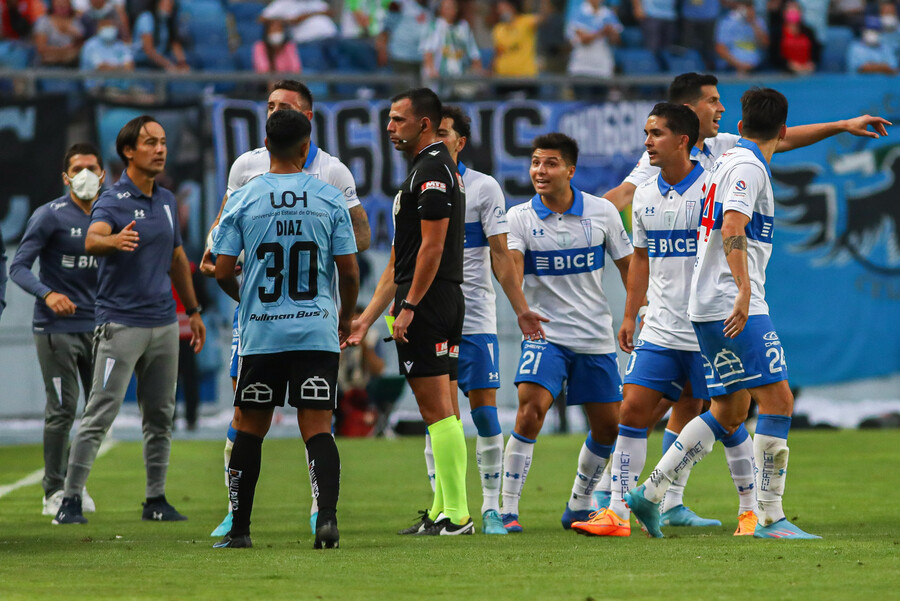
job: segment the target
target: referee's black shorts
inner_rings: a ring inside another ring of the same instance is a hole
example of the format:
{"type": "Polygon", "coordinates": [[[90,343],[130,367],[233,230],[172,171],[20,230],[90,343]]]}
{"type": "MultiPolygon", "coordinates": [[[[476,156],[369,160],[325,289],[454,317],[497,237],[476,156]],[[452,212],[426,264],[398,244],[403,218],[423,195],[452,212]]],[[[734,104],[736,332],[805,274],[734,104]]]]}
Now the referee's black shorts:
{"type": "MultiPolygon", "coordinates": [[[[460,284],[441,280],[435,280],[417,306],[414,317],[406,335],[408,343],[397,343],[397,350],[400,373],[408,377],[425,377],[449,374],[451,380],[457,380],[459,345],[461,341],[465,309],[464,299],[460,284]]],[[[405,298],[412,282],[398,285],[394,306],[394,315],[400,312],[399,303],[405,298]]]]}

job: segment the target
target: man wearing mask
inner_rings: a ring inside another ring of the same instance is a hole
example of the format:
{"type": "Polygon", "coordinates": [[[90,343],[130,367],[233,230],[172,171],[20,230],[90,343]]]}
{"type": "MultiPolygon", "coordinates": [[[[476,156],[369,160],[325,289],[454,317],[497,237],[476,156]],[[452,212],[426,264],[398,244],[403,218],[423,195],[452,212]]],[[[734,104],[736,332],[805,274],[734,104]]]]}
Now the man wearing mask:
{"type": "Polygon", "coordinates": [[[95,35],[99,28],[99,23],[102,19],[109,18],[117,19],[122,25],[122,38],[130,43],[131,37],[128,15],[125,9],[125,0],[72,0],[71,4],[74,11],[79,17],[87,37],[95,35]]]}
{"type": "Polygon", "coordinates": [[[881,0],[879,7],[879,13],[882,31],[881,36],[882,41],[891,48],[895,56],[900,57],[900,18],[898,18],[898,5],[892,0],[881,0]]]}
{"type": "Polygon", "coordinates": [[[882,38],[882,22],[880,17],[873,15],[865,18],[861,39],[853,42],[848,48],[847,63],[847,73],[872,74],[896,74],[898,69],[898,56],[882,38]]]}
{"type": "MultiPolygon", "coordinates": [[[[102,71],[106,72],[123,71],[129,72],[134,70],[134,61],[132,52],[129,46],[120,40],[118,24],[114,16],[108,16],[99,20],[97,24],[97,33],[86,42],[81,51],[80,62],[80,68],[84,71],[102,71]]],[[[85,85],[89,91],[96,92],[104,89],[110,92],[127,92],[130,86],[129,81],[119,81],[107,78],[103,80],[86,80],[85,85]]]]}
{"type": "MultiPolygon", "coordinates": [[[[34,338],[46,392],[44,435],[43,515],[55,515],[62,500],[69,445],[69,433],[77,411],[80,378],[85,398],[90,397],[92,369],[92,333],[94,326],[94,308],[98,261],[85,253],[85,236],[88,230],[92,205],[99,195],[105,175],[99,151],[90,144],[78,143],[70,147],[64,158],[63,182],[69,187],[69,193],[38,208],[29,219],[24,235],[10,267],[10,276],[21,288],[36,298],[33,321],[34,338]],[[38,276],[30,270],[36,258],[41,258],[38,276]]],[[[83,511],[94,511],[94,501],[83,491],[83,511]]]]}

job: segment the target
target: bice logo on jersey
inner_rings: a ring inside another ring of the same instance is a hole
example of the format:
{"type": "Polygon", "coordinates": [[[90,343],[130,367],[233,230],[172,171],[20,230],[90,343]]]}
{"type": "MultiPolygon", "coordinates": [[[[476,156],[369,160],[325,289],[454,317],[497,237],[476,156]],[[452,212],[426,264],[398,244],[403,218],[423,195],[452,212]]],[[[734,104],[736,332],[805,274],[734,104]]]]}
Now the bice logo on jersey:
{"type": "Polygon", "coordinates": [[[82,232],[82,228],[78,228],[74,227],[70,229],[70,236],[73,237],[82,237],[83,233],[82,232]]]}
{"type": "Polygon", "coordinates": [[[435,352],[436,356],[441,356],[448,355],[449,350],[449,346],[448,341],[443,341],[435,344],[435,352]]]}
{"type": "Polygon", "coordinates": [[[423,183],[420,189],[420,194],[428,190],[437,190],[441,192],[446,193],[447,189],[446,185],[442,182],[438,181],[430,181],[423,183]]]}
{"type": "Polygon", "coordinates": [[[134,212],[134,218],[135,220],[140,219],[144,219],[146,218],[145,211],[142,209],[135,209],[134,212]]]}

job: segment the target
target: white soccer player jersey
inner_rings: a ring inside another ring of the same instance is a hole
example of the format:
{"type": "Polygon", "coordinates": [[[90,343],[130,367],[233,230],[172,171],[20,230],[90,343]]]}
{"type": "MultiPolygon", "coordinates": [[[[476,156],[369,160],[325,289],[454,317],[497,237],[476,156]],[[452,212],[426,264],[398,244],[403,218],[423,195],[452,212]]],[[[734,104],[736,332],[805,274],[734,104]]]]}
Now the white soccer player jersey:
{"type": "MultiPolygon", "coordinates": [[[[691,148],[691,156],[693,160],[697,160],[707,172],[711,170],[716,160],[725,152],[735,147],[740,136],[728,133],[719,133],[715,137],[704,139],[704,146],[702,150],[695,147],[691,148]]],[[[623,180],[636,186],[659,174],[661,168],[650,165],[648,154],[645,150],[632,172],[623,180]]]]}
{"type": "Polygon", "coordinates": [[[492,282],[489,237],[510,232],[505,209],[505,197],[499,184],[493,177],[466,167],[461,161],[457,166],[465,188],[466,203],[463,278],[462,289],[465,301],[464,335],[475,334],[496,334],[496,295],[492,282]]]}
{"type": "Polygon", "coordinates": [[[765,271],[771,254],[774,228],[774,198],[769,167],[755,143],[741,138],[733,150],[726,152],[716,162],[705,183],[705,197],[698,239],[697,258],[692,278],[689,312],[693,321],[703,322],[725,320],[732,312],[738,290],[725,257],[721,227],[725,212],[735,210],[751,218],[745,229],[747,240],[748,270],[751,286],[750,315],[768,314],[768,306],[765,300],[765,271]]]}
{"type": "MultiPolygon", "coordinates": [[[[308,156],[302,172],[316,178],[337,188],[342,191],[349,209],[361,204],[357,195],[355,181],[350,171],[340,160],[321,149],[311,142],[308,156]]],[[[269,152],[264,146],[244,153],[237,158],[233,164],[229,173],[226,192],[229,196],[236,190],[252,179],[269,171],[270,165],[269,152]]]]}
{"type": "Polygon", "coordinates": [[[700,351],[694,330],[687,313],[692,273],[696,259],[697,232],[702,206],[703,188],[706,173],[699,163],[695,161],[693,170],[680,182],[673,186],[664,181],[661,174],[639,185],[634,195],[632,221],[634,246],[647,249],[649,264],[648,308],[643,320],[640,339],[669,349],[692,351],[700,351]]]}
{"type": "Polygon", "coordinates": [[[615,261],[633,253],[633,247],[613,203],[573,188],[574,200],[572,207],[563,214],[552,213],[536,195],[532,200],[513,207],[508,214],[510,231],[508,239],[509,248],[524,254],[524,292],[530,307],[551,320],[543,326],[549,341],[583,354],[606,354],[615,352],[616,346],[612,325],[612,316],[601,283],[606,253],[615,261]]]}

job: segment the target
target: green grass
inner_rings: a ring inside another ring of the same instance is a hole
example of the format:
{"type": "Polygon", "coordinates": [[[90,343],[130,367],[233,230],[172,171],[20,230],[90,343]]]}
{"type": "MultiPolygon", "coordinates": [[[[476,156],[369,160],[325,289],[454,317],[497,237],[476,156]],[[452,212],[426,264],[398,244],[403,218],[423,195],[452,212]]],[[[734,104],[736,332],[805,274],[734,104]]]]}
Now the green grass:
{"type": "MultiPolygon", "coordinates": [[[[167,496],[191,520],[175,524],[143,523],[140,519],[144,480],[140,444],[120,444],[97,461],[88,486],[99,507],[86,526],[55,527],[40,512],[40,487],[30,485],[0,499],[0,597],[3,601],[49,599],[390,599],[673,599],[816,599],[885,599],[900,587],[900,514],[896,499],[900,470],[900,432],[816,431],[793,433],[786,505],[788,516],[806,530],[824,536],[822,541],[766,541],[732,537],[737,503],[721,449],[695,468],[685,499],[700,515],[722,519],[723,527],[693,530],[665,528],[666,540],[648,540],[636,529],[630,539],[587,538],[562,530],[558,520],[570,490],[581,437],[541,437],[520,507],[525,534],[501,537],[415,538],[394,535],[430,503],[420,440],[339,440],[344,470],[340,507],[341,549],[334,552],[313,551],[308,524],[308,484],[300,441],[270,440],[264,444],[263,470],[255,503],[252,550],[213,550],[208,533],[222,517],[226,508],[219,442],[174,442],[167,496]]],[[[0,485],[7,484],[42,466],[39,446],[0,447],[0,485]]],[[[482,498],[474,465],[474,442],[470,440],[469,507],[476,514],[482,498]]],[[[651,438],[651,463],[658,458],[659,436],[651,438]]]]}

